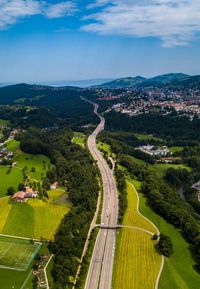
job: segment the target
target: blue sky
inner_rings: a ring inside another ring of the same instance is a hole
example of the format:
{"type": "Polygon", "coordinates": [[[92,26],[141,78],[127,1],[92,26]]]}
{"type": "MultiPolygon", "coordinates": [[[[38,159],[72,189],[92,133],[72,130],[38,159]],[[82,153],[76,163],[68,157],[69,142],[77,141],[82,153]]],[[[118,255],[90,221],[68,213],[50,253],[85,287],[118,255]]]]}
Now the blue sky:
{"type": "Polygon", "coordinates": [[[103,78],[113,78],[138,75],[151,76],[171,72],[183,72],[191,74],[200,74],[199,68],[200,60],[200,0],[127,0],[61,1],[48,0],[44,1],[34,0],[0,0],[0,82],[36,82],[64,80],[73,80],[103,78]]]}

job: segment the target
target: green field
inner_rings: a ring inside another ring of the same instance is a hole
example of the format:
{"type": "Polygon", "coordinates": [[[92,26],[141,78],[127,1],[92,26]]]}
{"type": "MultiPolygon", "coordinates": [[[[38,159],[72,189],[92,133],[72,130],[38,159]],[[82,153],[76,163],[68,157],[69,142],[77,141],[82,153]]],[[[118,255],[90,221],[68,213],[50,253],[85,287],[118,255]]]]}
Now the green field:
{"type": "Polygon", "coordinates": [[[84,147],[85,137],[86,136],[82,133],[78,132],[74,132],[74,136],[72,140],[72,142],[81,146],[84,147]]]}
{"type": "Polygon", "coordinates": [[[156,173],[159,177],[163,177],[164,176],[167,169],[171,168],[178,169],[182,169],[191,170],[191,168],[186,165],[182,164],[156,164],[152,166],[151,165],[151,169],[156,172],[156,173]]]}
{"type": "Polygon", "coordinates": [[[3,126],[5,126],[9,124],[10,122],[11,121],[7,120],[0,119],[0,127],[3,126]]]}
{"type": "Polygon", "coordinates": [[[7,192],[7,189],[11,186],[13,186],[16,190],[19,184],[19,183],[23,181],[23,177],[21,171],[21,170],[16,167],[12,168],[11,172],[8,174],[7,175],[8,170],[8,166],[0,166],[0,197],[6,196],[7,192]]]}
{"type": "Polygon", "coordinates": [[[10,140],[6,145],[9,151],[12,151],[14,154],[14,159],[17,163],[16,167],[23,169],[26,165],[27,168],[26,173],[30,178],[34,180],[41,181],[46,175],[46,173],[50,165],[50,161],[49,158],[43,155],[34,155],[22,152],[20,149],[20,144],[19,142],[15,140],[10,140]],[[30,172],[33,167],[35,168],[35,172],[30,172]]]}
{"type": "Polygon", "coordinates": [[[103,150],[107,152],[108,154],[108,156],[111,156],[114,160],[116,156],[116,154],[111,152],[111,146],[110,145],[103,142],[98,141],[100,142],[97,143],[97,147],[99,150],[103,150]]]}
{"type": "Polygon", "coordinates": [[[177,152],[181,152],[183,149],[183,147],[179,146],[171,146],[173,147],[169,147],[170,152],[174,153],[177,152]]]}
{"type": "Polygon", "coordinates": [[[30,181],[41,181],[46,175],[46,173],[51,165],[50,162],[49,158],[43,155],[33,155],[25,153],[21,151],[19,146],[19,142],[15,140],[10,140],[6,145],[9,151],[12,151],[14,154],[14,160],[12,161],[16,162],[16,164],[12,169],[11,167],[11,172],[9,174],[7,173],[9,168],[8,166],[0,166],[0,197],[6,196],[7,194],[7,189],[12,186],[17,190],[19,183],[23,182],[22,168],[26,167],[26,173],[28,176],[30,181]],[[32,168],[36,168],[34,172],[32,172],[32,168]]]}
{"type": "MultiPolygon", "coordinates": [[[[154,248],[155,242],[156,241],[152,241],[152,235],[146,232],[141,231],[134,229],[124,228],[117,232],[117,245],[115,259],[114,263],[113,286],[114,289],[154,289],[157,276],[160,268],[161,262],[161,256],[157,254],[154,248]]],[[[137,211],[138,200],[136,192],[130,183],[127,183],[127,187],[128,207],[125,213],[123,224],[126,225],[134,226],[145,229],[152,232],[152,233],[156,233],[156,230],[154,226],[137,211]]]]}
{"type": "Polygon", "coordinates": [[[5,238],[1,237],[0,240],[0,268],[6,269],[10,269],[20,271],[26,271],[37,253],[39,251],[41,244],[37,243],[31,243],[26,241],[9,238],[5,238]]]}
{"type": "Polygon", "coordinates": [[[134,134],[136,138],[138,138],[140,140],[150,140],[161,141],[161,142],[164,140],[158,137],[156,137],[150,134],[134,134]]]}
{"type": "Polygon", "coordinates": [[[69,210],[69,205],[65,204],[55,204],[50,201],[45,201],[37,199],[31,199],[26,203],[13,203],[9,200],[9,196],[4,198],[0,199],[0,233],[19,236],[24,237],[40,239],[41,238],[50,240],[54,238],[54,235],[61,221],[64,216],[69,210]]]}
{"type": "Polygon", "coordinates": [[[97,147],[99,148],[97,149],[102,149],[109,153],[110,154],[111,153],[111,149],[110,145],[107,144],[102,142],[98,142],[97,147]]]}
{"type": "Polygon", "coordinates": [[[0,269],[0,284],[2,289],[13,289],[11,288],[18,289],[32,289],[32,275],[30,270],[24,271],[19,271],[4,269],[0,269]]]}
{"type": "MultiPolygon", "coordinates": [[[[162,273],[159,285],[159,289],[167,289],[171,288],[176,289],[195,289],[199,288],[200,282],[200,275],[195,271],[193,267],[195,263],[191,256],[189,248],[189,244],[185,241],[178,229],[177,229],[168,223],[161,217],[152,211],[146,202],[146,198],[140,193],[139,193],[140,197],[140,210],[142,214],[152,221],[158,228],[161,232],[170,236],[174,246],[174,253],[169,259],[165,257],[165,262],[164,269],[162,273]]],[[[139,192],[141,184],[141,183],[137,181],[134,181],[134,184],[139,192]]]]}

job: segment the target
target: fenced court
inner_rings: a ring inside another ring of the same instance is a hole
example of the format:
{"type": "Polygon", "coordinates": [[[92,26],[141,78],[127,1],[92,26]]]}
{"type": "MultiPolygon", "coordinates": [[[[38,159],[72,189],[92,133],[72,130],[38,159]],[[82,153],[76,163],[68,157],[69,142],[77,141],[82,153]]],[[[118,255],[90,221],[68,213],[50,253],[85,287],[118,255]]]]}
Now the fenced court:
{"type": "Polygon", "coordinates": [[[40,242],[34,242],[30,240],[21,240],[13,238],[3,237],[0,236],[0,268],[1,268],[20,271],[26,271],[37,253],[40,250],[41,244],[40,242]]]}

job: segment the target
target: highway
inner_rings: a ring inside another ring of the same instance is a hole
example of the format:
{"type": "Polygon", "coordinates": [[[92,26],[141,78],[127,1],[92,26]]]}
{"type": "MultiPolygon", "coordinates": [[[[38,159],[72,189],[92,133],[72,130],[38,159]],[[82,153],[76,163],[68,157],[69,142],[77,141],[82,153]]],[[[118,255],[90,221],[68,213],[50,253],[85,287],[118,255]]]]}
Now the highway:
{"type": "MultiPolygon", "coordinates": [[[[85,285],[85,289],[111,289],[112,281],[112,276],[114,256],[115,249],[116,233],[116,229],[112,229],[100,228],[95,244],[91,260],[87,277],[85,285]]],[[[94,113],[98,116],[100,120],[99,124],[94,131],[88,138],[88,147],[92,156],[96,160],[102,177],[103,187],[103,202],[101,218],[101,224],[106,226],[116,227],[118,219],[118,195],[115,180],[111,170],[102,156],[100,152],[97,148],[96,141],[96,137],[104,128],[105,120],[102,116],[98,114],[98,104],[88,101],[89,102],[94,105],[94,113]]]]}

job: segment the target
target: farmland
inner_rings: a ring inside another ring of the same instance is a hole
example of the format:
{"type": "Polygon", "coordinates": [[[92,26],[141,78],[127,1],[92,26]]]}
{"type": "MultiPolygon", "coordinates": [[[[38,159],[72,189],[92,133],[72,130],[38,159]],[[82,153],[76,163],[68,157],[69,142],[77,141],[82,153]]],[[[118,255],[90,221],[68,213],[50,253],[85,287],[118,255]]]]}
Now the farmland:
{"type": "Polygon", "coordinates": [[[20,236],[24,237],[40,239],[40,238],[47,239],[53,239],[56,231],[61,221],[64,216],[69,210],[69,206],[65,204],[55,204],[47,200],[31,199],[26,203],[12,203],[9,201],[9,197],[4,197],[6,198],[0,199],[0,227],[1,231],[0,232],[4,234],[20,236]]]}
{"type": "MultiPolygon", "coordinates": [[[[195,289],[199,287],[199,281],[200,283],[199,275],[194,269],[194,260],[193,260],[190,252],[188,243],[184,239],[178,229],[174,228],[171,224],[167,223],[163,218],[154,213],[148,205],[144,196],[140,193],[139,193],[140,197],[140,209],[143,215],[152,221],[158,228],[161,232],[170,236],[174,246],[174,253],[168,260],[166,257],[165,262],[164,269],[162,273],[159,285],[159,289],[166,289],[170,288],[177,289],[195,289]]],[[[138,191],[140,190],[141,182],[134,181],[134,185],[135,185],[138,191]]]]}
{"type": "MultiPolygon", "coordinates": [[[[141,231],[134,229],[124,228],[118,231],[117,241],[117,245],[114,268],[113,281],[113,287],[116,289],[127,289],[138,288],[149,289],[154,288],[161,262],[161,257],[155,251],[154,247],[155,241],[152,241],[152,237],[149,233],[141,231]]],[[[137,211],[138,200],[136,192],[130,183],[127,183],[127,190],[128,206],[124,217],[123,224],[142,228],[152,232],[152,233],[156,233],[156,228],[146,219],[137,211]]]]}

